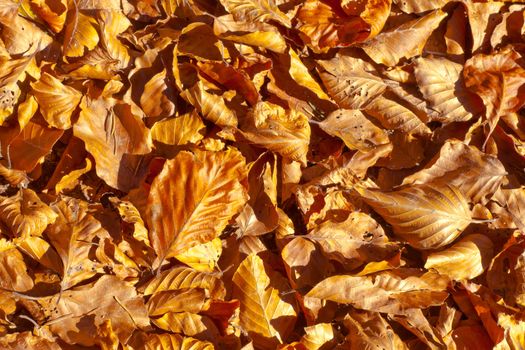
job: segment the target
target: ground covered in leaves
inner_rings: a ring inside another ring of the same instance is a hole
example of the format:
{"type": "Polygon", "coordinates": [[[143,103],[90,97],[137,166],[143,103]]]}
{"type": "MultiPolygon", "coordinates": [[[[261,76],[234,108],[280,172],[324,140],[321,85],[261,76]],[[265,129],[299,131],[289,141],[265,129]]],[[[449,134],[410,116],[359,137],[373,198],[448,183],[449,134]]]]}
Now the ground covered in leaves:
{"type": "Polygon", "coordinates": [[[525,69],[523,44],[525,5],[517,1],[375,0],[0,0],[0,349],[68,349],[138,350],[143,349],[325,349],[525,349],[525,317],[525,69]]]}

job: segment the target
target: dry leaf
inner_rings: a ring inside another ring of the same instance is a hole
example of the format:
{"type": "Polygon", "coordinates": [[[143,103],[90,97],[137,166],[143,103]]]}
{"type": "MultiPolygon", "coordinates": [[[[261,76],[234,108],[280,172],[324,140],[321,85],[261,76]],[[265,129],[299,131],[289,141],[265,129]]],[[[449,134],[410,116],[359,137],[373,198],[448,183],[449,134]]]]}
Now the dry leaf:
{"type": "Polygon", "coordinates": [[[434,249],[445,246],[454,241],[471,222],[471,214],[466,197],[453,185],[430,184],[428,185],[415,185],[393,192],[383,192],[359,187],[355,188],[363,197],[365,201],[389,223],[393,226],[394,232],[413,246],[420,249],[434,249]]]}
{"type": "Polygon", "coordinates": [[[258,348],[265,349],[273,349],[285,340],[293,328],[296,320],[296,313],[292,294],[281,295],[289,289],[285,279],[276,272],[269,270],[260,257],[256,255],[250,255],[241,263],[232,280],[235,286],[235,294],[241,301],[240,324],[248,333],[258,348]]]}
{"type": "Polygon", "coordinates": [[[165,259],[175,256],[196,245],[210,241],[219,235],[226,226],[228,222],[240,209],[247,200],[245,190],[240,182],[246,177],[245,161],[240,153],[231,149],[223,152],[200,151],[194,154],[187,152],[181,152],[172,160],[167,161],[158,177],[154,180],[148,199],[148,205],[146,219],[150,232],[150,239],[158,257],[157,266],[161,266],[165,259]],[[192,196],[183,200],[172,200],[182,194],[192,196]]]}

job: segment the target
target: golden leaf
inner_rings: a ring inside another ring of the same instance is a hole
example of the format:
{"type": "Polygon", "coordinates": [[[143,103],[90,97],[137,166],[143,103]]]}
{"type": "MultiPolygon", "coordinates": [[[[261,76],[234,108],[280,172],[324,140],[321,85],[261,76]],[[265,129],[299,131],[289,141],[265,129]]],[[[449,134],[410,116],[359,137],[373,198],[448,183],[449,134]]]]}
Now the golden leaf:
{"type": "Polygon", "coordinates": [[[167,258],[173,257],[196,245],[210,241],[218,236],[226,226],[231,218],[236,214],[247,200],[245,190],[240,182],[247,176],[244,159],[238,151],[231,149],[223,152],[198,151],[194,154],[187,152],[180,152],[174,159],[166,161],[162,171],[153,181],[148,199],[146,218],[150,232],[150,239],[158,257],[157,266],[161,265],[167,258]],[[172,200],[182,195],[186,196],[184,200],[172,200]]]}
{"type": "Polygon", "coordinates": [[[328,258],[339,262],[348,270],[354,269],[365,262],[383,260],[388,256],[393,254],[397,246],[389,241],[383,230],[376,221],[366,214],[358,212],[352,212],[346,220],[340,222],[326,221],[313,229],[304,237],[318,244],[321,248],[323,252],[328,258]]]}
{"type": "Polygon", "coordinates": [[[93,50],[99,42],[99,36],[96,29],[96,21],[91,17],[77,10],[71,10],[68,15],[68,21],[64,31],[63,52],[65,56],[72,57],[78,57],[83,56],[86,50],[93,50]]]}
{"type": "Polygon", "coordinates": [[[194,289],[182,289],[171,291],[166,291],[155,293],[149,300],[147,304],[148,312],[150,317],[160,316],[169,312],[182,312],[199,313],[204,308],[204,304],[206,300],[206,295],[203,289],[196,288],[194,289]]]}
{"type": "MultiPolygon", "coordinates": [[[[354,308],[370,311],[397,314],[401,315],[414,308],[426,308],[430,306],[440,305],[448,296],[446,289],[449,279],[434,272],[421,273],[417,268],[400,270],[381,272],[372,276],[359,277],[347,275],[338,275],[330,277],[322,281],[306,294],[305,299],[314,298],[333,301],[343,304],[351,304],[354,308]]],[[[306,305],[311,301],[305,300],[306,305]]]]}
{"type": "Polygon", "coordinates": [[[61,288],[65,290],[95,275],[102,266],[95,260],[89,258],[94,245],[101,239],[108,237],[108,233],[102,227],[99,221],[89,214],[86,203],[71,198],[61,201],[51,206],[58,215],[54,224],[50,225],[45,232],[45,235],[62,260],[62,268],[60,272],[62,277],[61,288]]]}
{"type": "Polygon", "coordinates": [[[61,32],[66,20],[67,10],[67,1],[63,0],[46,1],[44,0],[30,0],[33,11],[46,22],[53,31],[53,32],[57,33],[61,32]]]}
{"type": "Polygon", "coordinates": [[[175,106],[165,94],[165,91],[169,89],[166,80],[166,71],[164,68],[162,71],[156,74],[145,84],[143,93],[140,98],[140,104],[147,117],[167,117],[173,115],[175,111],[175,106]]]}
{"type": "Polygon", "coordinates": [[[131,106],[123,103],[119,103],[111,98],[99,98],[94,100],[86,96],[82,100],[80,106],[81,110],[79,118],[73,128],[74,135],[84,141],[87,150],[94,158],[97,175],[112,187],[123,190],[128,190],[138,185],[137,175],[144,171],[140,155],[150,153],[152,143],[150,130],[146,128],[139,112],[131,106]],[[138,155],[133,158],[129,155],[138,155]]]}
{"type": "Polygon", "coordinates": [[[316,350],[323,349],[329,347],[333,345],[337,342],[336,333],[331,323],[320,323],[315,325],[304,328],[305,334],[300,341],[304,346],[307,350],[316,350]]]}
{"type": "Polygon", "coordinates": [[[481,234],[472,234],[465,237],[450,247],[438,252],[431,253],[428,257],[425,264],[425,268],[429,269],[433,269],[444,275],[448,275],[452,279],[458,280],[465,279],[472,279],[482,274],[487,268],[493,256],[493,243],[488,237],[481,234]]]}
{"type": "Polygon", "coordinates": [[[388,66],[394,66],[403,58],[410,58],[421,54],[427,40],[433,31],[438,27],[440,22],[448,15],[440,10],[436,10],[423,17],[404,23],[393,29],[382,33],[361,45],[363,49],[376,63],[388,66]]]}
{"type": "Polygon", "coordinates": [[[466,197],[455,187],[448,184],[429,184],[427,185],[415,185],[393,192],[384,192],[366,189],[358,186],[356,190],[362,195],[364,200],[393,227],[394,232],[416,248],[423,249],[435,249],[446,245],[454,241],[471,222],[471,214],[466,197]]]}
{"type": "Polygon", "coordinates": [[[23,292],[32,289],[35,284],[27,272],[27,267],[24,261],[22,254],[18,251],[13,243],[2,238],[0,241],[0,276],[3,276],[0,280],[0,287],[5,290],[23,292]]]}
{"type": "Polygon", "coordinates": [[[441,57],[434,58],[420,58],[416,60],[416,64],[414,69],[419,88],[425,98],[433,109],[439,113],[438,117],[432,119],[448,123],[462,121],[466,121],[470,119],[479,112],[479,108],[475,103],[472,93],[465,88],[461,73],[463,69],[462,65],[441,57]]]}
{"type": "Polygon", "coordinates": [[[251,142],[290,159],[299,162],[304,166],[306,165],[306,158],[310,135],[310,128],[308,120],[304,114],[294,110],[286,110],[278,105],[267,102],[259,102],[249,113],[246,118],[246,124],[241,127],[243,136],[251,142]]]}
{"type": "Polygon", "coordinates": [[[28,236],[30,237],[15,239],[14,241],[17,246],[21,251],[30,256],[44,266],[51,269],[61,274],[62,270],[62,262],[60,258],[56,252],[47,241],[40,237],[28,236]]]}
{"type": "Polygon", "coordinates": [[[196,289],[203,289],[207,291],[207,297],[214,299],[224,299],[226,292],[223,282],[218,275],[202,272],[186,267],[175,267],[160,274],[152,279],[146,286],[144,291],[144,295],[149,295],[164,291],[184,289],[189,288],[196,289]]]}
{"type": "Polygon", "coordinates": [[[60,129],[67,129],[71,127],[71,118],[73,113],[80,102],[82,95],[80,92],[73,88],[65,85],[59,80],[48,73],[44,73],[39,81],[30,85],[33,87],[33,93],[39,105],[40,111],[50,126],[60,129]]]}
{"type": "MultiPolygon", "coordinates": [[[[53,146],[63,134],[63,130],[45,127],[31,121],[29,121],[25,128],[9,143],[9,153],[6,148],[1,149],[3,154],[9,154],[12,168],[29,172],[33,170],[37,164],[43,161],[45,156],[50,152],[53,146]]],[[[2,147],[6,147],[7,145],[1,145],[2,147]]]]}
{"type": "Polygon", "coordinates": [[[361,18],[349,16],[335,6],[329,3],[316,0],[307,0],[300,5],[295,17],[298,23],[297,27],[304,42],[311,47],[317,52],[324,52],[333,47],[345,47],[357,42],[365,40],[369,35],[369,27],[361,18]]]}
{"type": "Polygon", "coordinates": [[[477,149],[462,142],[453,139],[447,141],[442,147],[438,154],[421,170],[407,177],[403,181],[403,185],[431,183],[436,181],[445,182],[456,187],[469,199],[475,203],[480,202],[484,202],[493,195],[500,186],[506,174],[506,171],[502,163],[495,157],[482,152],[477,149]]]}
{"type": "Polygon", "coordinates": [[[283,342],[292,330],[297,318],[292,294],[282,295],[283,292],[288,292],[289,286],[285,279],[276,272],[269,270],[258,255],[249,255],[238,268],[233,278],[234,287],[234,295],[241,301],[240,312],[240,324],[249,334],[257,348],[264,349],[274,349],[278,344],[283,342]]]}
{"type": "Polygon", "coordinates": [[[355,310],[345,316],[344,321],[345,326],[350,330],[347,339],[350,347],[359,349],[374,348],[378,348],[388,350],[404,350],[409,349],[388,323],[378,312],[361,311],[355,310]]]}
{"type": "Polygon", "coordinates": [[[148,350],[171,350],[175,349],[184,350],[211,350],[215,349],[212,343],[189,337],[185,337],[178,334],[165,333],[161,334],[150,333],[148,334],[142,333],[140,339],[138,337],[137,346],[132,349],[137,350],[141,349],[148,350]]]}
{"type": "Polygon", "coordinates": [[[291,21],[285,13],[281,12],[276,5],[274,0],[220,0],[221,3],[229,13],[231,13],[236,21],[257,22],[265,22],[271,20],[273,20],[289,28],[291,27],[291,21]]]}
{"type": "Polygon", "coordinates": [[[219,95],[209,93],[204,87],[203,83],[200,81],[188,89],[181,92],[182,97],[196,108],[204,118],[220,126],[237,126],[237,117],[236,112],[228,107],[224,98],[219,95]]]}
{"type": "Polygon", "coordinates": [[[214,238],[213,240],[193,246],[182,252],[174,256],[176,259],[198,271],[207,272],[213,272],[217,264],[222,252],[222,241],[218,238],[214,238]]]}
{"type": "Polygon", "coordinates": [[[205,130],[205,126],[201,119],[195,111],[160,121],[154,124],[151,130],[151,135],[153,140],[167,145],[181,146],[190,143],[196,143],[204,138],[203,133],[205,130]]]}
{"type": "Polygon", "coordinates": [[[70,190],[77,186],[79,182],[79,178],[90,171],[92,167],[92,163],[90,159],[86,157],[85,162],[85,168],[77,169],[72,171],[68,174],[64,175],[60,180],[55,186],[55,194],[59,194],[65,190],[70,190]]]}
{"type": "Polygon", "coordinates": [[[186,312],[168,312],[159,318],[155,318],[151,320],[153,324],[162,329],[175,333],[180,333],[186,336],[193,336],[198,338],[198,339],[210,341],[216,341],[219,337],[219,331],[213,322],[211,318],[197,314],[186,312]]]}
{"type": "Polygon", "coordinates": [[[235,21],[232,15],[224,15],[215,18],[213,28],[215,35],[223,39],[256,47],[260,47],[279,53],[284,53],[286,49],[286,42],[282,35],[279,32],[277,28],[267,23],[247,21],[235,21]]]}
{"type": "Polygon", "coordinates": [[[300,237],[295,237],[281,249],[281,255],[292,287],[297,289],[307,287],[313,287],[321,280],[329,276],[334,269],[326,257],[319,250],[313,242],[307,239],[300,237]]]}
{"type": "Polygon", "coordinates": [[[14,236],[23,238],[24,239],[30,236],[40,236],[49,224],[54,223],[58,215],[48,206],[43,202],[33,190],[27,189],[22,189],[15,195],[5,199],[0,202],[0,220],[10,229],[14,236]]]}

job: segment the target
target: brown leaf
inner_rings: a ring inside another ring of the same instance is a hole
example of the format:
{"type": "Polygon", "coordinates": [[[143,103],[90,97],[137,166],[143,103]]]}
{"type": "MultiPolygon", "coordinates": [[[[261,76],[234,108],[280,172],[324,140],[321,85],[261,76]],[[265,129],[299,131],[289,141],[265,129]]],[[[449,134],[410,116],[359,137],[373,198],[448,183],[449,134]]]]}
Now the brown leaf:
{"type": "Polygon", "coordinates": [[[387,32],[383,32],[377,36],[361,45],[363,49],[376,63],[388,66],[394,66],[403,58],[410,58],[421,54],[428,38],[434,30],[438,27],[440,22],[446,17],[446,13],[440,10],[436,10],[423,17],[404,23],[397,27],[387,32]]]}
{"type": "Polygon", "coordinates": [[[445,58],[418,58],[414,69],[416,79],[421,92],[432,108],[440,114],[433,119],[447,124],[452,122],[465,121],[470,119],[480,111],[473,94],[465,88],[461,73],[463,69],[462,65],[456,63],[445,58]]]}
{"type": "Polygon", "coordinates": [[[359,58],[348,55],[340,55],[335,58],[328,61],[320,61],[318,62],[324,70],[319,74],[329,94],[341,108],[352,109],[360,109],[375,98],[382,94],[386,90],[386,85],[378,75],[373,65],[359,58]]]}
{"type": "Polygon", "coordinates": [[[463,194],[474,203],[480,202],[484,203],[493,195],[500,186],[506,173],[504,166],[496,157],[483,153],[471,146],[456,140],[448,140],[442,147],[440,151],[425,167],[425,168],[414,174],[406,177],[403,181],[403,185],[430,183],[436,181],[446,182],[460,189],[463,194]]]}
{"type": "Polygon", "coordinates": [[[488,121],[490,128],[489,135],[492,133],[501,116],[514,112],[521,108],[525,102],[525,89],[521,88],[525,81],[525,70],[522,66],[523,59],[518,53],[513,50],[506,50],[493,55],[487,55],[481,54],[474,56],[466,62],[463,74],[465,78],[465,84],[472,91],[479,95],[485,104],[486,111],[485,116],[488,121]]]}
{"type": "Polygon", "coordinates": [[[80,344],[86,346],[93,346],[96,340],[93,336],[96,331],[96,327],[100,326],[105,320],[109,319],[118,338],[122,343],[126,343],[135,329],[147,327],[149,323],[146,310],[142,298],[138,296],[133,286],[120,280],[116,276],[105,275],[92,284],[85,285],[40,301],[46,315],[54,320],[49,328],[68,344],[80,344]]]}

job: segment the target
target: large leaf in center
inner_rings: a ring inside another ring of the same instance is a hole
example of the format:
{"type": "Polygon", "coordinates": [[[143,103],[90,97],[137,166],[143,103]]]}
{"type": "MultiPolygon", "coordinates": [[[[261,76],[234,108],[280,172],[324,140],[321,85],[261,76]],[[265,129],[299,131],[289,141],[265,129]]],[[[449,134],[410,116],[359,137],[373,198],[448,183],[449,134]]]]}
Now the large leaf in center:
{"type": "Polygon", "coordinates": [[[148,200],[148,207],[146,216],[150,231],[150,239],[157,254],[159,266],[166,259],[181,253],[193,246],[210,241],[220,234],[234,215],[238,212],[247,200],[246,192],[241,182],[247,175],[244,158],[238,151],[230,150],[221,152],[198,151],[194,153],[180,152],[174,159],[166,161],[162,171],[153,182],[148,200]]]}

